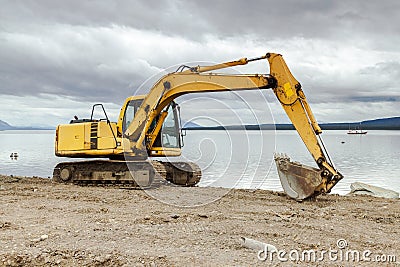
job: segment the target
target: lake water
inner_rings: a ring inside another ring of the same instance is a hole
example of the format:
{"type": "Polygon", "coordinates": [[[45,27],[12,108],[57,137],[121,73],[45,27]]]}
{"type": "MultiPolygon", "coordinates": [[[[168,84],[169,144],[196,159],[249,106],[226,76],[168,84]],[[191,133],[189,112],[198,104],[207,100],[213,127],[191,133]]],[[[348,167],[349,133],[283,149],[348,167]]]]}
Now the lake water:
{"type": "MultiPolygon", "coordinates": [[[[203,176],[200,186],[208,186],[244,188],[258,188],[282,191],[273,158],[274,152],[285,153],[293,160],[312,166],[316,166],[301,140],[295,131],[187,131],[182,155],[178,160],[191,160],[200,165],[203,171],[203,176]]],[[[344,175],[344,179],[338,183],[332,193],[345,194],[349,192],[350,184],[357,181],[379,186],[400,192],[400,175],[398,171],[400,155],[400,131],[368,131],[368,135],[347,135],[345,131],[325,131],[322,136],[331,157],[339,171],[344,175]]],[[[0,173],[9,175],[51,177],[53,168],[58,162],[74,160],[54,157],[54,131],[0,131],[0,173]],[[10,158],[10,153],[18,152],[19,157],[15,159],[10,158]]]]}

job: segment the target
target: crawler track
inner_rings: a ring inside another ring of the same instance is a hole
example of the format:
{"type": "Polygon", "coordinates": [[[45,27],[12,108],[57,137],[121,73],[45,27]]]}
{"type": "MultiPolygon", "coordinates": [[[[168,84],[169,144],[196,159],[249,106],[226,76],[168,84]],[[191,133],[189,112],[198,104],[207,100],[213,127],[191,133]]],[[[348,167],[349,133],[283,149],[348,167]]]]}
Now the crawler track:
{"type": "Polygon", "coordinates": [[[165,179],[171,183],[176,185],[187,186],[194,186],[200,181],[201,177],[201,170],[197,164],[190,162],[158,162],[163,165],[166,171],[165,179]]]}
{"type": "Polygon", "coordinates": [[[165,184],[172,184],[182,186],[194,186],[201,180],[201,170],[196,164],[189,162],[174,162],[148,161],[127,161],[105,160],[91,160],[89,161],[65,162],[59,164],[54,168],[53,175],[53,181],[61,183],[70,183],[82,185],[122,185],[137,188],[145,188],[156,187],[165,184]]]}

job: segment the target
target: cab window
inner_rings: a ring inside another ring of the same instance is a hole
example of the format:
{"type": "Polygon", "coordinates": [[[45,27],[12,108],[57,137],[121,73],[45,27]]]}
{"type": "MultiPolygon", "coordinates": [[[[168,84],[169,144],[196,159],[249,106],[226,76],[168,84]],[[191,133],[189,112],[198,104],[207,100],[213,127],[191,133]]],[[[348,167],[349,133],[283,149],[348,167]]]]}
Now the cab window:
{"type": "Polygon", "coordinates": [[[177,117],[176,106],[174,102],[173,104],[169,106],[168,111],[167,109],[168,114],[163,124],[161,132],[162,146],[166,148],[178,148],[180,147],[179,124],[177,117]]]}
{"type": "Polygon", "coordinates": [[[133,120],[136,113],[143,101],[143,99],[135,99],[137,100],[132,100],[127,104],[126,109],[124,114],[124,118],[122,126],[123,130],[124,133],[125,131],[133,120]]]}

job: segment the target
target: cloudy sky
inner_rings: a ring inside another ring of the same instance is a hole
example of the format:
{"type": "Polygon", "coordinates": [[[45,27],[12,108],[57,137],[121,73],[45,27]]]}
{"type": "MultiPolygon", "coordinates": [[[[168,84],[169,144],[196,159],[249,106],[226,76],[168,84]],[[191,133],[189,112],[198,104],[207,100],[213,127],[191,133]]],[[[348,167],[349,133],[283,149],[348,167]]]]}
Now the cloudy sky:
{"type": "MultiPolygon", "coordinates": [[[[319,122],[357,121],[382,117],[399,116],[400,100],[400,23],[400,2],[396,0],[388,1],[325,1],[315,0],[267,1],[261,0],[251,1],[233,0],[217,1],[152,0],[140,1],[110,1],[0,0],[0,119],[16,126],[52,126],[67,122],[75,115],[88,117],[92,103],[104,103],[112,119],[116,120],[120,107],[127,96],[148,90],[149,82],[142,85],[146,80],[166,69],[183,63],[228,61],[244,57],[255,57],[270,52],[281,53],[296,77],[301,83],[319,122]]],[[[215,117],[220,123],[231,124],[232,110],[245,123],[270,122],[271,116],[264,116],[270,109],[276,122],[288,122],[271,91],[255,92],[214,94],[186,96],[176,100],[182,104],[183,119],[215,117]]],[[[269,73],[268,66],[265,61],[239,68],[235,71],[246,73],[269,73]]]]}

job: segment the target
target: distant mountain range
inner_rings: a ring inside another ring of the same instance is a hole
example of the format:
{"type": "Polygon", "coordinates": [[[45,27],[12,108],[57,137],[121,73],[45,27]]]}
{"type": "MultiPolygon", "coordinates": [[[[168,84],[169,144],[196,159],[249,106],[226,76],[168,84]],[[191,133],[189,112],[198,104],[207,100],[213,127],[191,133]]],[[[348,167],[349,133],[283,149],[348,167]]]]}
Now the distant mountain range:
{"type": "Polygon", "coordinates": [[[0,120],[0,131],[5,130],[52,130],[52,128],[40,127],[16,127],[11,125],[4,121],[0,120]]]}
{"type": "Polygon", "coordinates": [[[5,122],[1,120],[0,121],[0,130],[8,130],[13,128],[12,126],[5,122]]]}
{"type": "MultiPolygon", "coordinates": [[[[352,129],[375,130],[400,130],[400,117],[394,117],[390,118],[385,118],[372,120],[368,120],[359,122],[343,123],[319,123],[320,127],[324,130],[347,130],[352,129]]],[[[202,126],[192,122],[189,124],[185,124],[183,128],[187,130],[244,130],[242,129],[251,130],[274,130],[272,129],[281,130],[294,130],[293,124],[275,124],[247,125],[240,125],[218,126],[202,126]]]]}

